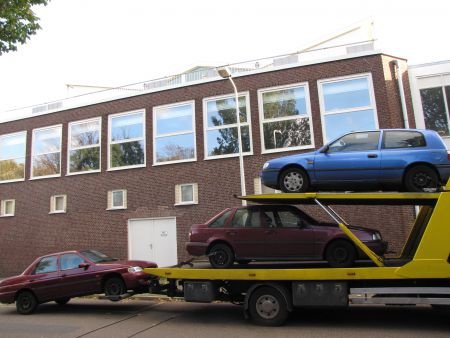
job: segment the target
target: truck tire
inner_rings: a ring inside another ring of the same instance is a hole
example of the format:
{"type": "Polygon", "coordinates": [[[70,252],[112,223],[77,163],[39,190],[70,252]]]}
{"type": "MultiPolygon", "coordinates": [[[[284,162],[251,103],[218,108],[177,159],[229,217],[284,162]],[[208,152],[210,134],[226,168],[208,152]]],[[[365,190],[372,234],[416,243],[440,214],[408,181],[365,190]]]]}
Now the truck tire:
{"type": "Polygon", "coordinates": [[[213,268],[227,268],[233,265],[234,261],[234,255],[233,251],[228,245],[224,244],[215,244],[211,249],[209,252],[209,259],[210,263],[213,268]]]}
{"type": "Polygon", "coordinates": [[[250,297],[249,302],[249,314],[252,321],[258,325],[269,326],[281,326],[289,316],[288,305],[284,297],[276,288],[268,286],[264,286],[255,290],[250,297]]]}

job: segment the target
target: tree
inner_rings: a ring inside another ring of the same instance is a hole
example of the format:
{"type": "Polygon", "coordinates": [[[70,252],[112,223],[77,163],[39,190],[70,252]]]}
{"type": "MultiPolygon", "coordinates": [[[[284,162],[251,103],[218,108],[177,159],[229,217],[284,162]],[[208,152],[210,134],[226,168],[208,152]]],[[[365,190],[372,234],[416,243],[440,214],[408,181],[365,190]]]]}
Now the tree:
{"type": "Polygon", "coordinates": [[[23,44],[33,35],[41,28],[38,22],[40,20],[31,9],[32,6],[37,5],[46,5],[51,0],[2,0],[0,3],[0,55],[10,51],[16,51],[18,43],[23,44]]]}

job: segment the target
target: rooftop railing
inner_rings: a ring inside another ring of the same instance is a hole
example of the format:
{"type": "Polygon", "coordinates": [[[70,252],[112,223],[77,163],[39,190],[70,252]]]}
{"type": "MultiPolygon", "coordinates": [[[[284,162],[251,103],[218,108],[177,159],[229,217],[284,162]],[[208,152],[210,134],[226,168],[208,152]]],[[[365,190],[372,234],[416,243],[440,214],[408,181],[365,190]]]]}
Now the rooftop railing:
{"type": "MultiPolygon", "coordinates": [[[[138,83],[112,88],[104,89],[41,104],[10,110],[0,114],[0,123],[18,119],[70,109],[119,99],[174,88],[223,79],[217,73],[217,67],[197,67],[189,71],[183,73],[138,83]]],[[[358,42],[300,51],[288,54],[253,60],[227,65],[233,77],[237,77],[252,74],[322,62],[340,58],[353,57],[357,55],[365,55],[374,51],[374,40],[367,40],[358,42]]]]}

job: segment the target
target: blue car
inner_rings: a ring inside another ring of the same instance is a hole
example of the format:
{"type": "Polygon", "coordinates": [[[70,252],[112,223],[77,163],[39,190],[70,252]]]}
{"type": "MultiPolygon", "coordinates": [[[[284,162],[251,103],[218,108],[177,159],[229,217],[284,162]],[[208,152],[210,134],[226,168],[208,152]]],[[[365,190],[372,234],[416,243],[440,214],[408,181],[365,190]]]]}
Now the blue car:
{"type": "Polygon", "coordinates": [[[311,189],[318,190],[353,190],[396,189],[414,192],[431,191],[438,189],[447,182],[450,175],[450,155],[443,140],[435,131],[411,129],[387,129],[381,130],[363,131],[348,133],[329,143],[316,151],[277,158],[265,163],[261,175],[262,183],[267,186],[284,192],[293,193],[305,192],[311,189]]]}

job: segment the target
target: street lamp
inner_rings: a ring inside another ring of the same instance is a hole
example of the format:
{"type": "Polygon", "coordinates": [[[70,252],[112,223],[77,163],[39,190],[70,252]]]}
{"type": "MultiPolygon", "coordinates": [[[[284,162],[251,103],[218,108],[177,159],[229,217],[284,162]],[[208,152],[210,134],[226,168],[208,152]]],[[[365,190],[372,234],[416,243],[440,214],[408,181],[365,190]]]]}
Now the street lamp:
{"type": "MultiPolygon", "coordinates": [[[[245,178],[242,143],[241,132],[240,113],[239,109],[238,92],[230,71],[227,67],[221,67],[217,69],[218,74],[224,79],[229,79],[233,87],[235,95],[235,106],[237,118],[238,137],[239,159],[240,173],[241,195],[244,196],[246,195],[245,178]]],[[[247,205],[246,200],[242,200],[242,205],[247,205]]]]}

